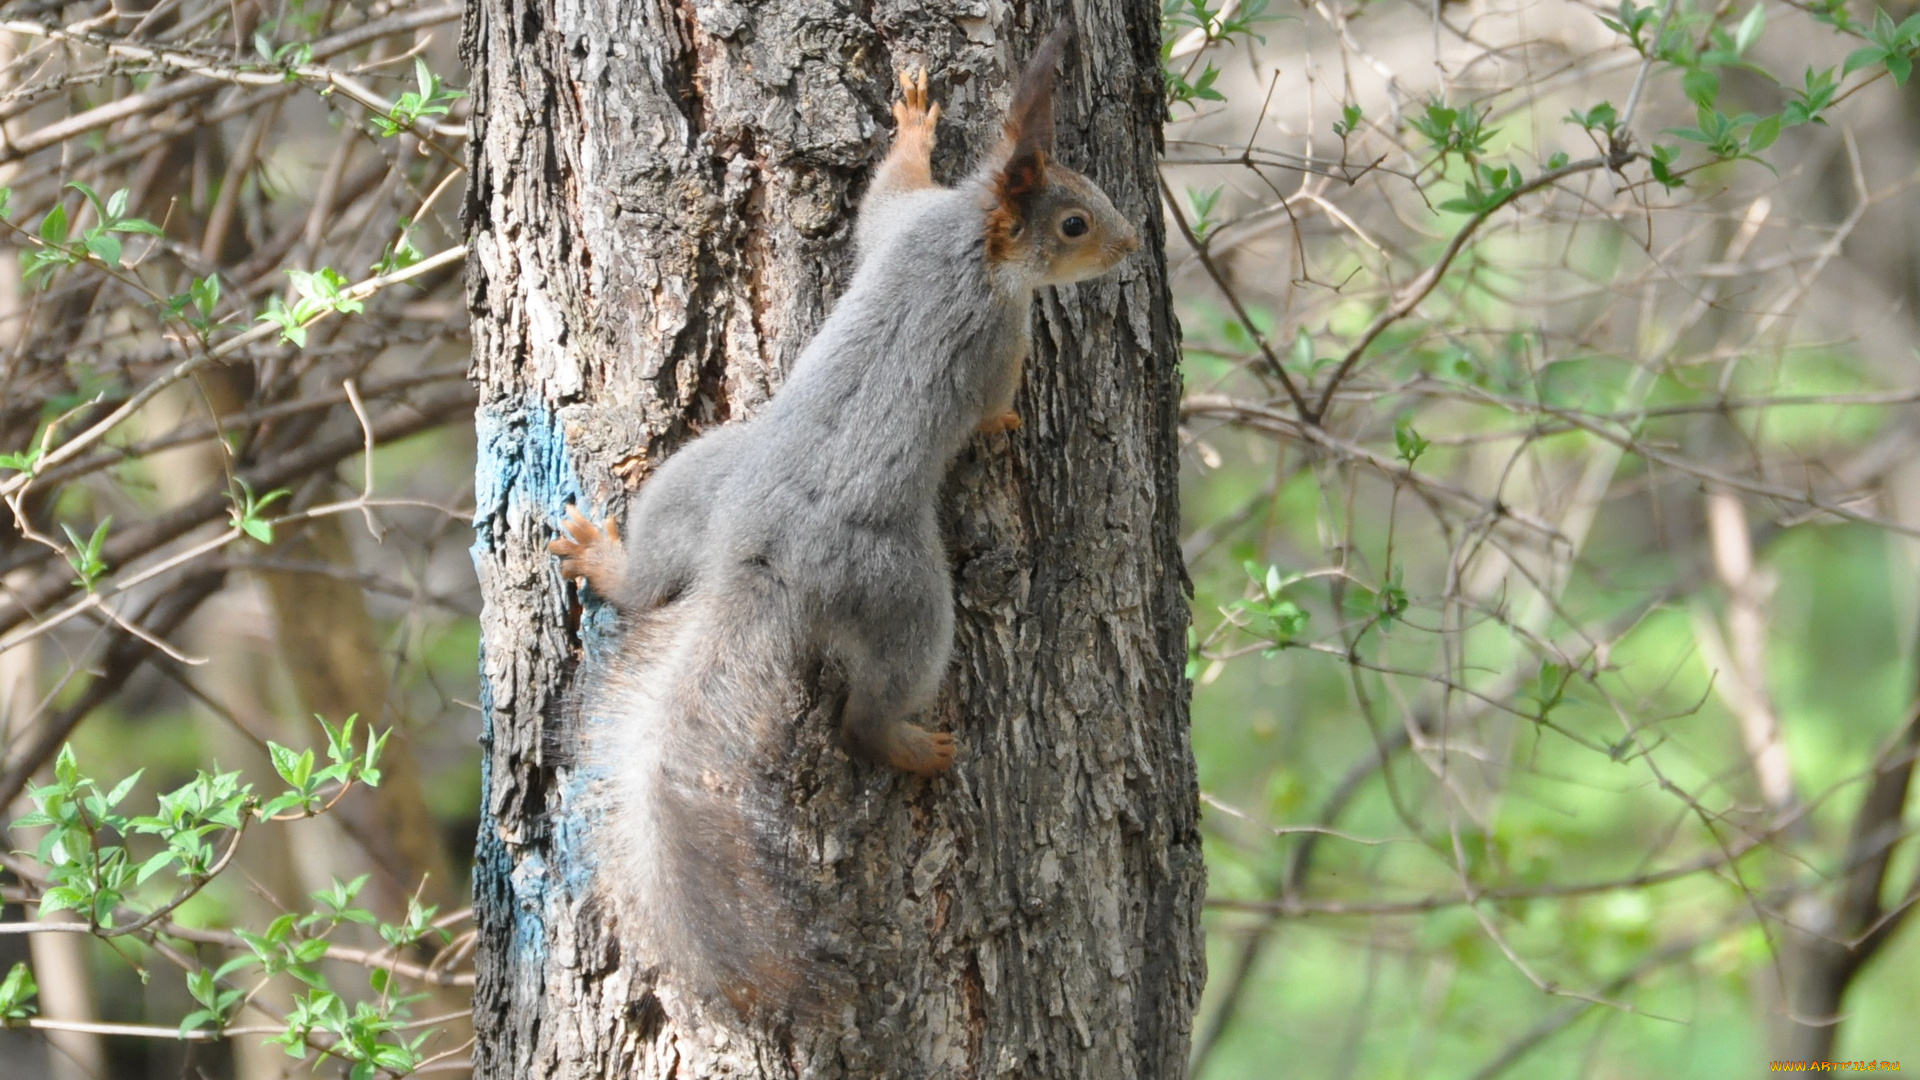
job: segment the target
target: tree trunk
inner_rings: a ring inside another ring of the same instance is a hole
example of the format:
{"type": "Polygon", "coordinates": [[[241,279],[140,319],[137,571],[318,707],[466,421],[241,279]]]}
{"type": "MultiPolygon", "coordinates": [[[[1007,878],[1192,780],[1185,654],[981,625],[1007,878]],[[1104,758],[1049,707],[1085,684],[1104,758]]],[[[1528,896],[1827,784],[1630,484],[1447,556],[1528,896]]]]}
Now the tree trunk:
{"type": "Polygon", "coordinates": [[[1062,13],[1017,4],[990,23],[967,4],[929,2],[869,7],[836,0],[685,4],[473,0],[464,40],[476,98],[468,218],[480,451],[475,555],[483,594],[484,815],[475,874],[479,953],[477,1075],[487,1078],[677,1076],[1180,1078],[1203,968],[1198,919],[1203,880],[1187,719],[1185,578],[1176,543],[1176,335],[1166,292],[1154,163],[1161,115],[1157,4],[1088,6],[1056,87],[1060,153],[1144,223],[1144,250],[1102,281],[1042,293],[1017,433],[976,439],[954,470],[946,505],[958,611],[954,673],[932,724],[957,733],[965,749],[952,774],[922,783],[847,760],[817,714],[797,724],[795,845],[834,937],[846,945],[863,989],[854,1009],[815,1030],[768,1033],[653,990],[645,959],[625,955],[589,894],[593,865],[572,807],[579,783],[568,684],[582,650],[610,632],[598,603],[579,611],[545,547],[567,502],[616,514],[653,465],[694,432],[751,414],[768,399],[850,276],[852,210],[889,131],[894,64],[925,63],[946,112],[935,173],[952,178],[996,135],[1010,75],[1062,13]]]}

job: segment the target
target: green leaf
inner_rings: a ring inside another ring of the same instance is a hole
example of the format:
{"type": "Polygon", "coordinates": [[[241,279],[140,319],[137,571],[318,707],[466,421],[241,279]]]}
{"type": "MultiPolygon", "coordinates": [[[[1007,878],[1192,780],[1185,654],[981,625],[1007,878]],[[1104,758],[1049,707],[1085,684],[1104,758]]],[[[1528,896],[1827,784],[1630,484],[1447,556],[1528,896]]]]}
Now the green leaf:
{"type": "Polygon", "coordinates": [[[37,432],[33,442],[26,450],[16,453],[0,454],[0,469],[15,470],[32,476],[45,452],[45,444],[37,432]]]}
{"type": "Polygon", "coordinates": [[[152,876],[173,863],[178,857],[176,852],[172,850],[165,850],[151,857],[140,865],[135,878],[136,884],[143,884],[152,876]]]}
{"type": "Polygon", "coordinates": [[[308,1053],[303,1036],[297,1031],[291,1029],[281,1034],[263,1040],[269,1045],[281,1045],[286,1055],[295,1059],[303,1059],[307,1057],[308,1053]]]}
{"type": "Polygon", "coordinates": [[[1733,41],[1735,53],[1745,54],[1764,32],[1766,21],[1764,10],[1760,3],[1756,3],[1735,30],[1733,41]]]}
{"type": "Polygon", "coordinates": [[[100,555],[101,550],[112,521],[110,514],[98,524],[88,539],[82,540],[69,524],[62,523],[62,528],[75,550],[64,554],[79,576],[74,583],[92,591],[109,568],[100,555]]]}
{"type": "Polygon", "coordinates": [[[1224,188],[1216,187],[1206,191],[1190,188],[1186,190],[1192,215],[1192,230],[1197,239],[1204,239],[1217,227],[1211,216],[1224,188]]]}
{"type": "Polygon", "coordinates": [[[1780,115],[1773,115],[1758,121],[1754,126],[1747,139],[1747,149],[1749,153],[1757,153],[1771,146],[1777,139],[1780,133],[1784,117],[1780,115]]]}
{"type": "Polygon", "coordinates": [[[1705,68],[1696,68],[1687,72],[1682,81],[1683,90],[1688,99],[1700,107],[1709,108],[1716,102],[1720,84],[1719,76],[1715,71],[1705,68]]]}
{"type": "Polygon", "coordinates": [[[46,215],[39,228],[39,235],[42,240],[50,244],[61,245],[66,242],[68,229],[66,212],[63,205],[56,204],[46,215]]]}
{"type": "Polygon", "coordinates": [[[180,1036],[184,1039],[194,1030],[206,1023],[217,1019],[216,1014],[209,1009],[201,1009],[188,1013],[180,1022],[178,1028],[180,1036]]]}
{"type": "Polygon", "coordinates": [[[1384,624],[1390,623],[1405,612],[1408,606],[1408,598],[1401,581],[1401,568],[1396,565],[1386,581],[1373,596],[1375,612],[1384,624]]]}
{"type": "Polygon", "coordinates": [[[1426,451],[1429,446],[1429,441],[1418,434],[1408,419],[1403,419],[1395,426],[1395,438],[1397,450],[1397,456],[1411,468],[1426,451]]]}
{"type": "Polygon", "coordinates": [[[114,787],[107,797],[107,805],[112,806],[117,806],[133,788],[144,772],[144,768],[137,770],[114,787]]]}
{"type": "Polygon", "coordinates": [[[1672,173],[1672,164],[1677,153],[1674,147],[1654,145],[1649,158],[1650,171],[1654,179],[1669,191],[1685,186],[1686,180],[1672,173]]]}
{"type": "Polygon", "coordinates": [[[102,232],[88,235],[85,240],[85,246],[89,253],[110,267],[119,267],[123,248],[120,241],[110,234],[102,232]]]}
{"type": "Polygon", "coordinates": [[[1198,79],[1192,84],[1192,96],[1197,99],[1213,101],[1226,101],[1224,95],[1212,88],[1222,71],[1209,62],[1198,79]]]}
{"type": "Polygon", "coordinates": [[[199,1003],[211,1007],[218,1002],[218,989],[214,974],[206,968],[199,968],[189,973],[186,979],[187,987],[191,996],[199,1003]]]}
{"type": "Polygon", "coordinates": [[[188,291],[195,306],[206,316],[211,316],[221,294],[218,276],[210,275],[204,278],[196,279],[188,291]]]}
{"type": "Polygon", "coordinates": [[[164,230],[154,223],[136,218],[113,221],[107,228],[111,232],[134,233],[159,237],[164,236],[164,230]]]}
{"type": "Polygon", "coordinates": [[[94,188],[82,181],[69,181],[65,186],[70,189],[80,191],[87,201],[101,211],[103,216],[107,216],[101,200],[94,188]]]}
{"type": "Polygon", "coordinates": [[[1549,661],[1543,661],[1529,695],[1537,706],[1536,712],[1539,719],[1546,720],[1549,715],[1565,698],[1565,692],[1572,674],[1567,668],[1549,661]]]}
{"type": "Polygon", "coordinates": [[[236,927],[232,933],[256,953],[256,958],[264,961],[271,960],[276,954],[277,950],[273,947],[273,943],[266,937],[251,932],[243,928],[236,927]]]}
{"type": "MultiPolygon", "coordinates": [[[[330,985],[325,975],[313,969],[310,964],[292,964],[285,969],[287,973],[316,989],[324,990],[330,985]]],[[[320,944],[324,946],[325,942],[321,940],[320,944]]]]}
{"type": "Polygon", "coordinates": [[[1342,119],[1333,123],[1333,129],[1336,136],[1344,140],[1358,127],[1363,115],[1361,106],[1354,104],[1345,104],[1342,110],[1342,119]]]}
{"type": "Polygon", "coordinates": [[[1584,114],[1577,109],[1571,110],[1566,122],[1572,123],[1589,130],[1597,129],[1611,131],[1618,123],[1617,110],[1609,103],[1603,101],[1584,114]]]}
{"type": "Polygon", "coordinates": [[[393,731],[391,727],[375,736],[370,736],[360,771],[359,781],[370,787],[378,787],[381,781],[381,774],[376,765],[393,731]]]}
{"type": "Polygon", "coordinates": [[[10,970],[4,980],[0,980],[0,1016],[9,1019],[25,1019],[37,1013],[37,1007],[29,1000],[37,994],[38,988],[26,963],[17,961],[10,970]]]}
{"type": "Polygon", "coordinates": [[[299,786],[293,778],[298,767],[299,755],[296,751],[269,740],[267,744],[271,762],[277,774],[290,785],[299,786]]]}
{"type": "Polygon", "coordinates": [[[1841,73],[1843,77],[1869,65],[1879,62],[1890,54],[1887,49],[1875,46],[1871,46],[1858,49],[1849,54],[1842,66],[1841,73]]]}
{"type": "Polygon", "coordinates": [[[1887,55],[1884,60],[1884,64],[1897,85],[1903,86],[1912,73],[1913,63],[1909,57],[1897,53],[1887,55]]]}
{"type": "Polygon", "coordinates": [[[228,960],[219,967],[214,973],[215,979],[224,979],[244,968],[259,962],[257,957],[249,955],[241,955],[228,960]]]}

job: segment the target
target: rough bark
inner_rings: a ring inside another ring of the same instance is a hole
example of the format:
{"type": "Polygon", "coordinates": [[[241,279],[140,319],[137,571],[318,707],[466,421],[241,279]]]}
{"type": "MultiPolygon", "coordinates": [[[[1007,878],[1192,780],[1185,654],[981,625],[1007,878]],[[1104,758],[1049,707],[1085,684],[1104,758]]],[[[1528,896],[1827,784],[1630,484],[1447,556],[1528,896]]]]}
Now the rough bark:
{"type": "Polygon", "coordinates": [[[626,956],[587,893],[593,867],[569,800],[579,781],[567,687],[582,649],[608,631],[602,610],[574,608],[544,547],[568,501],[616,513],[653,463],[696,430],[751,413],[768,399],[849,275],[852,209],[886,136],[894,64],[926,62],[946,111],[935,172],[951,178],[995,134],[1009,75],[1063,12],[1023,5],[993,12],[954,1],[860,6],[824,0],[673,5],[615,0],[474,0],[465,36],[476,106],[468,212],[480,451],[475,555],[484,598],[485,809],[476,870],[478,1076],[498,1078],[618,1076],[1181,1077],[1203,969],[1198,914],[1203,885],[1184,684],[1186,584],[1176,542],[1176,334],[1168,307],[1154,175],[1159,116],[1158,5],[1139,1],[1084,10],[1058,88],[1060,153],[1144,222],[1144,251],[1107,280],[1042,294],[1017,434],[978,439],[954,470],[948,504],[959,625],[954,671],[935,722],[964,740],[963,760],[947,778],[920,783],[848,761],[814,714],[796,724],[794,849],[864,988],[850,1019],[823,1031],[763,1034],[652,988],[643,958],[626,956]]]}

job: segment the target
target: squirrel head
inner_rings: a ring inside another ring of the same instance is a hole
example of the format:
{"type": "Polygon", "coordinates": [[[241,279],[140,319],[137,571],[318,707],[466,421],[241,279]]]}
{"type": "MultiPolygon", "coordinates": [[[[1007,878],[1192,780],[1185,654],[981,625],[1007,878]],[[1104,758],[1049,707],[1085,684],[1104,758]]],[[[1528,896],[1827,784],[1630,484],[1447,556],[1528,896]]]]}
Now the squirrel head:
{"type": "Polygon", "coordinates": [[[994,265],[1014,265],[1036,284],[1066,284],[1102,274],[1139,247],[1138,231],[1112,204],[1106,194],[1084,176],[1051,160],[1054,130],[1051,92],[1055,69],[1071,28],[1063,23],[1039,48],[1020,78],[1006,122],[1005,134],[988,183],[992,201],[987,218],[987,257],[994,265]]]}

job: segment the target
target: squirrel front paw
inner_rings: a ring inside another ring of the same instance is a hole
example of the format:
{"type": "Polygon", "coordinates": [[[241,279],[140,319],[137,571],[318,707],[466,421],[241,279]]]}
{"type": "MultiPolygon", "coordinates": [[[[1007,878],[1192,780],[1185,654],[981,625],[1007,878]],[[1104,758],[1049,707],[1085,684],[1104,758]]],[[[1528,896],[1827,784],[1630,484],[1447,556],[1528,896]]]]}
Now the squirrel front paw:
{"type": "Polygon", "coordinates": [[[548,551],[562,557],[560,573],[566,579],[582,578],[604,599],[612,599],[623,567],[618,521],[609,520],[603,528],[592,522],[575,506],[569,505],[567,519],[560,524],[565,535],[549,542],[548,551]]]}
{"type": "Polygon", "coordinates": [[[896,140],[923,139],[930,149],[934,140],[934,130],[942,111],[937,103],[929,103],[927,72],[923,69],[911,70],[903,68],[896,72],[903,97],[893,105],[893,114],[897,122],[896,140]]]}

